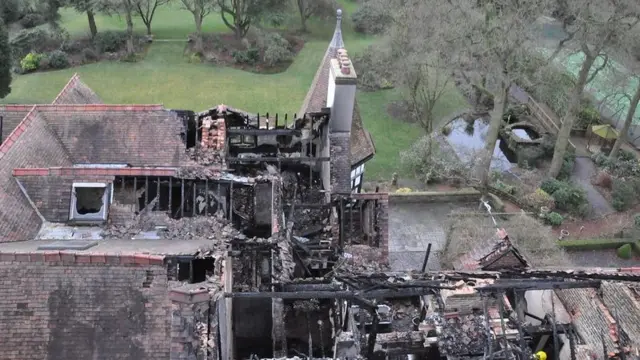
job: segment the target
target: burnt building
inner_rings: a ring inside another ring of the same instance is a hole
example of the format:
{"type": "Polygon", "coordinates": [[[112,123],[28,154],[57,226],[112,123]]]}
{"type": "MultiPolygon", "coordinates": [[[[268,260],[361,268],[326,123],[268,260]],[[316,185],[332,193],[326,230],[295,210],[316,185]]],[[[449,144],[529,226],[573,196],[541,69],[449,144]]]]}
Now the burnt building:
{"type": "Polygon", "coordinates": [[[415,271],[391,272],[387,269],[389,245],[388,222],[389,194],[360,192],[364,163],[375,154],[373,144],[361,121],[356,100],[356,73],[340,35],[340,13],[336,30],[299,115],[248,113],[223,104],[203,111],[165,109],[162,105],[106,105],[75,75],[50,105],[1,105],[0,110],[4,132],[0,156],[0,359],[255,359],[290,358],[340,359],[532,359],[532,354],[543,349],[551,359],[638,359],[639,342],[638,269],[533,269],[503,231],[454,263],[455,269],[437,272],[415,271]]]}
{"type": "MultiPolygon", "coordinates": [[[[107,105],[75,74],[52,104],[0,106],[4,134],[0,148],[0,270],[2,276],[0,309],[0,359],[164,359],[268,357],[288,352],[287,340],[301,344],[311,341],[284,325],[297,326],[283,299],[231,299],[223,295],[236,292],[271,292],[294,278],[328,276],[347,252],[352,262],[373,253],[381,265],[387,261],[387,193],[360,193],[363,165],[376,151],[355,106],[356,73],[342,44],[339,16],[336,31],[311,88],[313,107],[306,103],[300,116],[252,114],[222,105],[201,112],[167,109],[160,105],[107,105]]],[[[328,318],[322,338],[335,331],[328,318]]]]}

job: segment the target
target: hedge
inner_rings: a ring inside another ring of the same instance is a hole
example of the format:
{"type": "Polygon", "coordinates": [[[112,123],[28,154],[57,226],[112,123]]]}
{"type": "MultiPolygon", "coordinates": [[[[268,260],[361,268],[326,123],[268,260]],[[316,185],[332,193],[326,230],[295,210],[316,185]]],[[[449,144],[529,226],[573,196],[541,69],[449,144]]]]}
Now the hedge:
{"type": "Polygon", "coordinates": [[[631,244],[636,252],[640,255],[640,241],[636,241],[632,239],[579,239],[577,240],[566,240],[558,241],[558,246],[563,248],[566,250],[595,250],[616,249],[627,244],[631,244]]]}

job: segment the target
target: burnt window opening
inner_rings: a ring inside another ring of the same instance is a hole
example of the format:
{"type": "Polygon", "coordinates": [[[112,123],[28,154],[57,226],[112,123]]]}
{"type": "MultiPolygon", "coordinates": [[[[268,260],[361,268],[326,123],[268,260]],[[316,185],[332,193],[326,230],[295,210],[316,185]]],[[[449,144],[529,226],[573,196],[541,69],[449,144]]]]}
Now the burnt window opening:
{"type": "Polygon", "coordinates": [[[208,276],[213,276],[214,272],[215,259],[211,257],[205,258],[177,259],[177,280],[192,283],[198,283],[206,281],[208,276]]]}
{"type": "Polygon", "coordinates": [[[195,147],[198,142],[198,124],[196,119],[195,112],[188,110],[173,110],[173,112],[177,114],[178,118],[183,122],[184,130],[181,134],[182,139],[187,149],[195,147]]]}
{"type": "Polygon", "coordinates": [[[198,283],[206,281],[207,276],[213,276],[214,270],[214,258],[199,258],[195,259],[191,262],[192,274],[190,278],[190,283],[198,283]]]}
{"type": "Polygon", "coordinates": [[[81,215],[92,214],[98,214],[102,209],[104,205],[103,200],[104,195],[106,190],[105,188],[92,188],[76,187],[75,190],[76,209],[77,213],[81,215]]]}
{"type": "Polygon", "coordinates": [[[105,221],[107,217],[108,207],[110,201],[110,186],[106,183],[74,183],[72,186],[72,193],[69,220],[76,221],[105,221]]]}
{"type": "Polygon", "coordinates": [[[205,180],[193,180],[168,177],[117,177],[114,184],[114,202],[121,207],[128,207],[130,211],[138,213],[148,208],[148,211],[166,212],[171,218],[178,219],[185,217],[214,215],[221,210],[226,216],[229,206],[229,184],[205,180]]]}

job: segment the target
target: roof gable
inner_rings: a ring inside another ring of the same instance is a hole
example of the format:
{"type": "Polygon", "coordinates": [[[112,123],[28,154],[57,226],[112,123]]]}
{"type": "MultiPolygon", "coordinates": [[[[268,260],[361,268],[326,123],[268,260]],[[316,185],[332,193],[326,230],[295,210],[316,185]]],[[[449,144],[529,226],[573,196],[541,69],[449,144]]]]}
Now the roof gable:
{"type": "Polygon", "coordinates": [[[48,126],[41,113],[34,107],[0,147],[0,183],[3,193],[0,197],[0,242],[30,240],[36,235],[42,223],[40,216],[21,186],[12,175],[13,168],[26,168],[52,166],[68,166],[72,164],[68,154],[65,149],[48,126]]]}
{"type": "Polygon", "coordinates": [[[52,103],[53,105],[66,104],[103,104],[103,102],[91,88],[81,81],[79,76],[76,72],[57,96],[52,103]]]}
{"type": "Polygon", "coordinates": [[[18,125],[33,108],[33,105],[0,105],[0,117],[2,117],[2,139],[0,143],[4,141],[8,136],[18,125]]]}
{"type": "Polygon", "coordinates": [[[497,236],[481,242],[469,252],[454,261],[453,265],[455,270],[498,270],[506,268],[525,268],[530,267],[528,263],[520,253],[513,245],[509,239],[505,230],[501,229],[497,231],[497,236]]]}
{"type": "MultiPolygon", "coordinates": [[[[333,38],[325,53],[307,94],[300,109],[299,114],[304,114],[310,112],[320,112],[326,105],[327,98],[331,59],[335,58],[337,50],[345,45],[342,40],[340,25],[341,23],[341,11],[338,14],[338,20],[333,38]]],[[[372,139],[365,127],[359,111],[359,107],[356,99],[354,106],[351,134],[351,161],[352,165],[356,165],[369,158],[375,154],[375,147],[372,139]]]]}

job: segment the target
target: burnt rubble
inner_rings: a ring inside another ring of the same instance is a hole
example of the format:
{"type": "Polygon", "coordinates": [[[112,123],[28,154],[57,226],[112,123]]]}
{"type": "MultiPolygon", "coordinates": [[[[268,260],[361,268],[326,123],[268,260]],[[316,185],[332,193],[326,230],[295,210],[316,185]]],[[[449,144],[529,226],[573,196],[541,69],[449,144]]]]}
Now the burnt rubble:
{"type": "Polygon", "coordinates": [[[452,317],[448,318],[442,314],[437,313],[429,316],[425,319],[425,322],[436,327],[438,336],[438,347],[442,355],[452,355],[456,356],[465,355],[475,355],[483,353],[487,344],[488,336],[487,332],[488,324],[485,318],[482,314],[452,317]]]}

